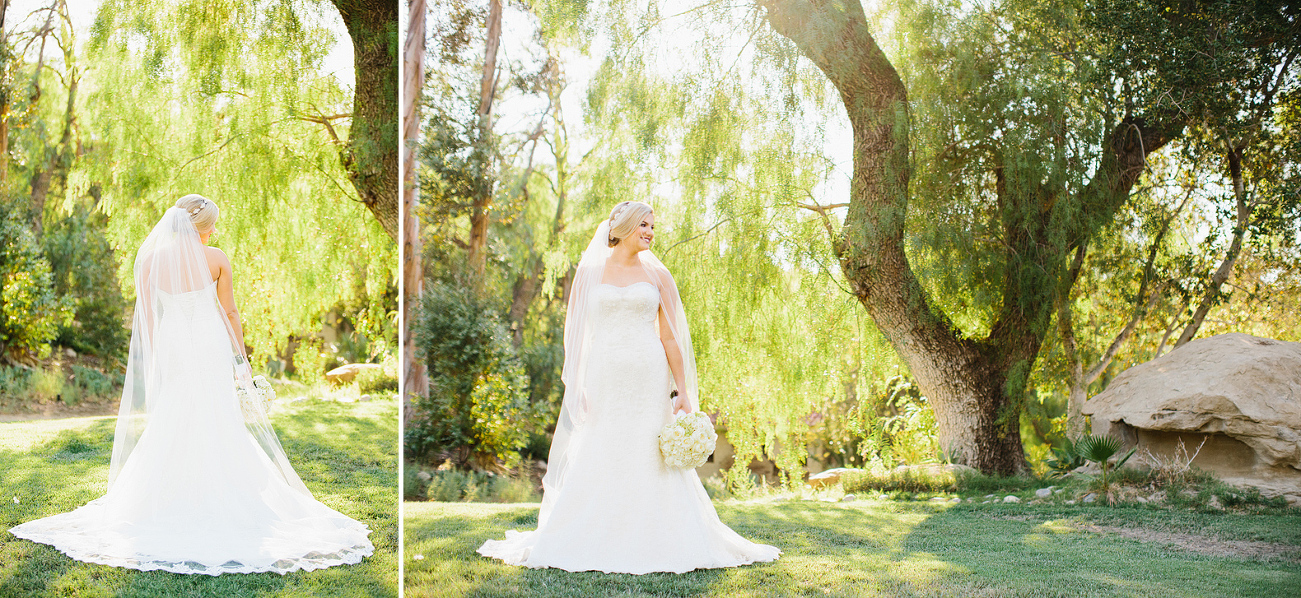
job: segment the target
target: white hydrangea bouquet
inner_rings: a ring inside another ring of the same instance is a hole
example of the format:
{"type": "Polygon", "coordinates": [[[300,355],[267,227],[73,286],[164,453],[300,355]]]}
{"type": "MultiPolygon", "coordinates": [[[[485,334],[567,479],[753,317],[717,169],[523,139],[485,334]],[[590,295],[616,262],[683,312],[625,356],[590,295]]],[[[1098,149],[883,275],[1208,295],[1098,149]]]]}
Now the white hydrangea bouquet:
{"type": "Polygon", "coordinates": [[[713,424],[708,415],[698,411],[686,414],[676,414],[673,421],[664,427],[659,436],[660,447],[666,465],[673,468],[692,469],[704,464],[715,449],[717,437],[713,424]]]}
{"type": "Polygon", "coordinates": [[[251,388],[238,387],[236,393],[246,420],[255,418],[261,413],[265,413],[276,396],[271,384],[263,375],[257,375],[252,378],[253,384],[251,388]]]}

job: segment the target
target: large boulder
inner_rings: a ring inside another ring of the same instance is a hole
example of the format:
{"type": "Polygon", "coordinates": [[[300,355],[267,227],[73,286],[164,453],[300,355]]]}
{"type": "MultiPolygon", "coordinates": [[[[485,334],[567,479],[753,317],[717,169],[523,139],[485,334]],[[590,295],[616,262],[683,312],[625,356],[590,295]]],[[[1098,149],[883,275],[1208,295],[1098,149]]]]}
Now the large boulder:
{"type": "Polygon", "coordinates": [[[1083,413],[1091,416],[1094,433],[1109,433],[1138,448],[1139,459],[1148,452],[1164,460],[1174,456],[1181,440],[1188,456],[1197,453],[1192,463],[1231,484],[1256,486],[1267,496],[1286,495],[1292,501],[1301,500],[1301,343],[1272,340],[1234,332],[1193,341],[1167,354],[1124,371],[1110,383],[1105,391],[1085,402],[1083,413]]]}

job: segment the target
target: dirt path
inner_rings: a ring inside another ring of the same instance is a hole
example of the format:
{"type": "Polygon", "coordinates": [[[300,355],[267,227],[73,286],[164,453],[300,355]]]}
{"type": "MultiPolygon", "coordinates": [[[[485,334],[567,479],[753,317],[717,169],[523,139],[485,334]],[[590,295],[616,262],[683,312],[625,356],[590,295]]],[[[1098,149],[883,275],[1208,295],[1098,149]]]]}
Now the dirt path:
{"type": "Polygon", "coordinates": [[[1115,535],[1144,542],[1167,544],[1179,550],[1217,557],[1232,557],[1255,560],[1282,560],[1301,563],[1301,547],[1286,544],[1260,541],[1222,540],[1200,535],[1160,531],[1145,528],[1106,526],[1087,524],[1079,524],[1077,529],[1094,533],[1115,535]]]}
{"type": "Polygon", "coordinates": [[[74,407],[70,407],[58,401],[52,401],[44,405],[32,405],[36,410],[17,412],[0,412],[0,423],[96,416],[114,415],[118,413],[118,402],[90,403],[82,403],[74,407]]]}

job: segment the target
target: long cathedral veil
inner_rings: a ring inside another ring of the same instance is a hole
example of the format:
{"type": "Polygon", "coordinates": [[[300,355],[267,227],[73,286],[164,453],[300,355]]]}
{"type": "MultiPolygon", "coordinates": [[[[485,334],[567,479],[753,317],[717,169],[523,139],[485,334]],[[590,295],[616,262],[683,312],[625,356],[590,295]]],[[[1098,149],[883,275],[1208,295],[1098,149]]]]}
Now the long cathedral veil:
{"type": "MultiPolygon", "coordinates": [[[[539,528],[543,527],[563,483],[572,455],[574,436],[584,424],[593,402],[600,398],[590,396],[585,387],[591,342],[595,332],[591,301],[594,290],[601,283],[606,263],[614,251],[609,245],[610,221],[607,217],[598,227],[577,266],[567,305],[564,339],[565,358],[562,373],[565,391],[547,462],[547,471],[543,478],[544,495],[539,515],[539,528]]],[[[686,391],[693,411],[698,409],[699,401],[696,367],[689,329],[679,292],[669,271],[659,259],[648,250],[638,254],[643,268],[660,293],[661,308],[682,354],[686,391]]],[[[676,385],[670,372],[670,387],[676,385]]]]}
{"type": "MultiPolygon", "coordinates": [[[[160,328],[166,307],[166,297],[189,293],[204,293],[202,309],[213,309],[219,314],[231,342],[231,359],[228,365],[237,385],[244,388],[253,387],[246,367],[236,367],[237,363],[248,363],[242,344],[237,342],[232,326],[217,301],[214,282],[199,233],[187,212],[179,207],[170,207],[140,246],[134,265],[134,281],[136,293],[131,339],[107,485],[110,491],[148,425],[150,414],[168,402],[186,400],[185,396],[159,392],[162,372],[158,368],[160,328]]],[[[246,426],[260,447],[291,487],[306,494],[310,493],[289,463],[261,405],[255,404],[243,410],[246,426]]],[[[232,392],[230,401],[237,400],[232,392]]]]}

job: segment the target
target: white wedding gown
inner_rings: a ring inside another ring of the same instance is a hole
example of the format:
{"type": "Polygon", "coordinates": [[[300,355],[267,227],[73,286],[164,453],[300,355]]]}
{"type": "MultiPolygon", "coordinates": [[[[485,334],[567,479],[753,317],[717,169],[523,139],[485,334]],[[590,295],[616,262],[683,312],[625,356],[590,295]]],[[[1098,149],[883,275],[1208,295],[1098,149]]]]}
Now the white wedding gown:
{"type": "Polygon", "coordinates": [[[506,540],[484,542],[478,553],[516,565],[614,573],[686,572],[694,569],[728,567],[776,560],[781,550],[746,540],[721,522],[695,471],[665,467],[656,438],[663,427],[672,420],[667,357],[654,327],[660,303],[658,287],[643,281],[623,288],[601,283],[593,292],[595,324],[587,382],[591,406],[585,422],[575,433],[569,448],[572,456],[564,483],[543,526],[531,532],[508,531],[506,540]]]}
{"type": "Polygon", "coordinates": [[[246,428],[235,390],[230,339],[216,301],[216,283],[198,291],[161,296],[155,368],[158,400],[135,447],[106,494],[73,511],[25,523],[9,530],[16,536],[51,545],[76,560],[135,569],[207,574],[270,572],[282,573],[355,563],[374,552],[367,526],[327,507],[304,490],[292,487],[246,428]]]}

